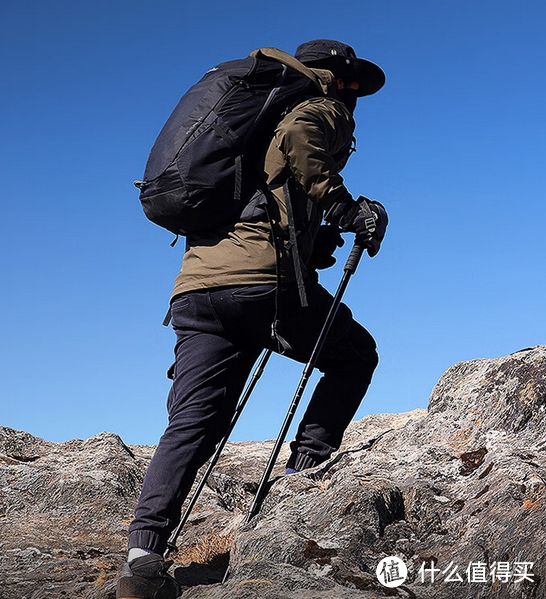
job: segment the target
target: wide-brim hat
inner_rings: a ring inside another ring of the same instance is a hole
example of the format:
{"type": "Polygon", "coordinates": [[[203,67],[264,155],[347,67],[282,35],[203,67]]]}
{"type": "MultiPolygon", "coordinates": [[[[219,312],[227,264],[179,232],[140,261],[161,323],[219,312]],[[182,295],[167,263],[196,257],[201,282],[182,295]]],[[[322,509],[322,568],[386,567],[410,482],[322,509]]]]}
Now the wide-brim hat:
{"type": "Polygon", "coordinates": [[[301,62],[310,67],[324,68],[332,71],[335,76],[356,81],[359,85],[357,96],[364,96],[373,94],[383,87],[386,79],[385,74],[379,66],[370,61],[357,57],[353,47],[335,40],[319,39],[306,42],[298,46],[294,56],[301,62]]]}

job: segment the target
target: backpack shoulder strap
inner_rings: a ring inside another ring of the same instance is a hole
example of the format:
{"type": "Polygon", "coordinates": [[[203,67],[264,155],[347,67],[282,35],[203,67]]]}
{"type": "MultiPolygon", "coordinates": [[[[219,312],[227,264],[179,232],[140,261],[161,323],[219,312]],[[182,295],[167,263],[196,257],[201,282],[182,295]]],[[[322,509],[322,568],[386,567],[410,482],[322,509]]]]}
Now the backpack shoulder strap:
{"type": "Polygon", "coordinates": [[[335,80],[332,73],[327,70],[310,68],[306,66],[294,57],[285,52],[273,47],[264,47],[252,51],[249,56],[264,60],[271,60],[279,62],[293,69],[302,74],[314,82],[323,95],[330,95],[335,80]]]}

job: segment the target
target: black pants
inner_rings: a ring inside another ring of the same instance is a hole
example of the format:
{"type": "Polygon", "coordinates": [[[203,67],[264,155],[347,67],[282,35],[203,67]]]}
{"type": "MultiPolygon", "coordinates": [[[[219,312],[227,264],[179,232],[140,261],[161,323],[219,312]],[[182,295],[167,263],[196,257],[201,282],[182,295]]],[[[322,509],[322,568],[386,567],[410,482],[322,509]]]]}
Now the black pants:
{"type": "MultiPolygon", "coordinates": [[[[226,433],[240,395],[254,363],[264,347],[277,348],[271,337],[271,325],[275,312],[275,285],[258,285],[189,292],[178,297],[172,304],[172,322],[176,335],[174,379],[168,399],[169,422],[147,471],[134,519],[130,526],[129,547],[140,547],[163,554],[170,533],[180,520],[181,507],[192,486],[198,470],[213,454],[216,446],[226,433]]],[[[291,447],[292,454],[287,466],[300,470],[323,462],[339,447],[344,433],[366,392],[378,361],[373,338],[352,316],[348,306],[341,304],[316,366],[323,374],[315,389],[291,447]]],[[[282,334],[292,347],[285,355],[304,363],[308,361],[333,299],[321,285],[315,283],[307,290],[309,306],[301,309],[295,288],[281,292],[281,312],[282,334]]]]}

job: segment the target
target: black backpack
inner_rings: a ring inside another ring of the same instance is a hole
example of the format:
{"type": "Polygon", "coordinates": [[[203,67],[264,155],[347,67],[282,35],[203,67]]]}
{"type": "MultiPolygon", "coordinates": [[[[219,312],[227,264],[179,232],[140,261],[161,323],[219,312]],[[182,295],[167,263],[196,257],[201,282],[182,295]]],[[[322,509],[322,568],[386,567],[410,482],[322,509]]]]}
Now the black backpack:
{"type": "Polygon", "coordinates": [[[329,83],[329,73],[309,69],[293,57],[275,48],[263,48],[253,52],[246,58],[223,63],[209,70],[202,79],[185,93],[165,124],[154,144],[148,158],[143,181],[136,181],[135,185],[140,188],[140,200],[147,218],[177,235],[192,235],[236,222],[246,204],[257,189],[264,188],[265,176],[260,167],[276,126],[289,109],[307,97],[325,94],[329,83]]]}

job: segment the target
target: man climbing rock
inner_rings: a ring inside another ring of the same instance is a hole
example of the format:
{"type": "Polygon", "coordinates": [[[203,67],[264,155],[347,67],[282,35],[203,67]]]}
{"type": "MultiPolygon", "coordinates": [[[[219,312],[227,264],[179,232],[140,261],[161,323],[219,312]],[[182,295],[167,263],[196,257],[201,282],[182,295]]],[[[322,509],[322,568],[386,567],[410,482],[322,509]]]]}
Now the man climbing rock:
{"type": "MultiPolygon", "coordinates": [[[[300,362],[307,362],[332,303],[332,295],[318,283],[317,270],[334,264],[333,251],[344,242],[339,232],[353,232],[363,240],[371,257],[378,252],[388,221],[383,205],[352,197],[340,174],[352,151],[354,126],[353,112],[358,98],[377,92],[384,85],[385,75],[377,65],[357,57],[352,47],[334,40],[315,40],[299,45],[294,58],[317,72],[327,84],[327,94],[301,98],[278,123],[272,139],[262,140],[267,148],[263,165],[268,187],[258,186],[236,223],[188,236],[182,266],[175,282],[171,302],[172,325],[177,337],[171,387],[167,404],[170,420],[148,469],[129,534],[129,557],[118,578],[117,599],[174,599],[181,592],[176,580],[167,574],[168,564],[163,558],[169,536],[180,520],[181,508],[198,472],[225,434],[249,372],[263,348],[270,348],[300,362]]],[[[344,432],[364,397],[378,362],[375,342],[369,332],[354,320],[348,306],[341,304],[316,365],[322,373],[293,441],[286,473],[297,472],[321,464],[340,446],[344,432]]]]}

